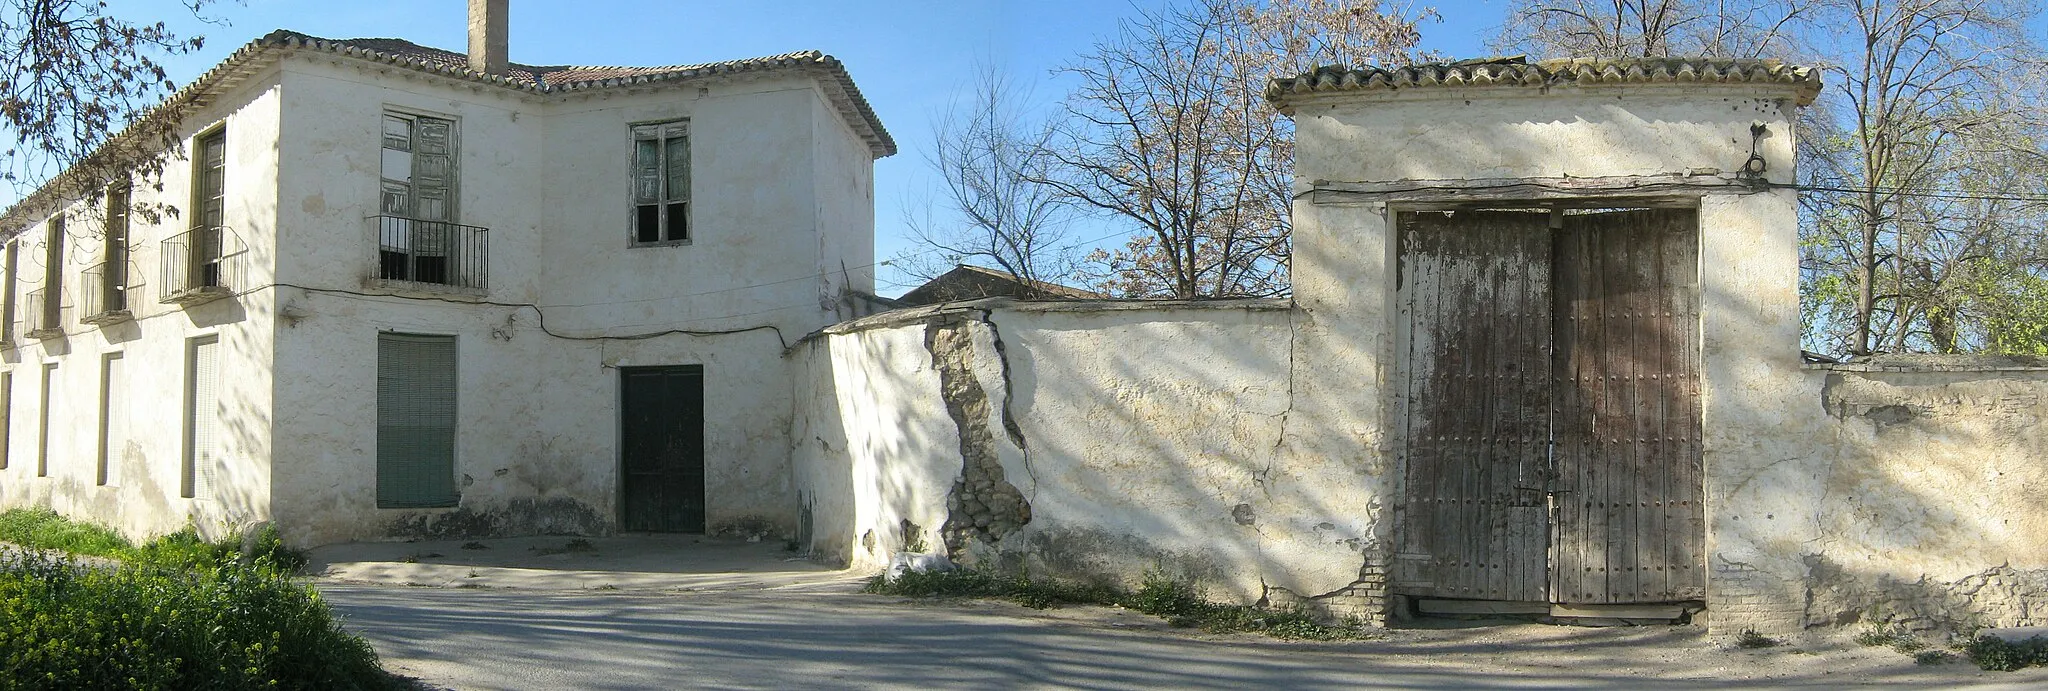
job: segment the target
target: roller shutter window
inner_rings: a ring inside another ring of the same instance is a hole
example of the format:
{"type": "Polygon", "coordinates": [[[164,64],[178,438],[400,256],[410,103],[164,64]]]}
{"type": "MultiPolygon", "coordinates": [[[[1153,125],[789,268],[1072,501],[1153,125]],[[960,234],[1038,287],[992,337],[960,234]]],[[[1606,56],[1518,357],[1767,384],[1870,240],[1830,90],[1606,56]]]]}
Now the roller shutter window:
{"type": "Polygon", "coordinates": [[[104,354],[99,407],[100,420],[97,456],[98,484],[102,486],[119,486],[118,461],[127,441],[127,410],[124,356],[119,352],[104,354]]]}
{"type": "Polygon", "coordinates": [[[454,475],[456,416],[456,341],[452,336],[387,333],[379,334],[377,392],[377,504],[379,508],[451,507],[457,503],[454,475]]]}
{"type": "Polygon", "coordinates": [[[222,436],[219,397],[219,344],[216,336],[192,340],[189,350],[186,463],[185,473],[186,497],[202,499],[215,499],[219,488],[222,458],[221,444],[222,436]]]}

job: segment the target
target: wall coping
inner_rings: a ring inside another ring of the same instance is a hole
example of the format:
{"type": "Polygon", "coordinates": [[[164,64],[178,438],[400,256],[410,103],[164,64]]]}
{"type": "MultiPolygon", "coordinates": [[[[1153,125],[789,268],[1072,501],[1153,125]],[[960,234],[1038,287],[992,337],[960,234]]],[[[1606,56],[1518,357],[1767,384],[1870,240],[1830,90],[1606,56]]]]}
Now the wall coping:
{"type": "Polygon", "coordinates": [[[1094,299],[1080,300],[1023,300],[1006,297],[993,297],[892,310],[836,323],[808,334],[793,344],[790,349],[823,336],[840,335],[930,321],[938,318],[974,313],[988,313],[996,311],[1039,313],[1105,313],[1188,310],[1267,312],[1292,310],[1292,298],[1257,298],[1193,300],[1094,299]]]}
{"type": "Polygon", "coordinates": [[[2048,372],[2048,357],[2017,355],[1981,355],[1898,354],[1874,356],[1861,361],[1841,363],[1804,363],[1802,369],[1824,371],[1874,373],[1954,372],[2048,372]]]}

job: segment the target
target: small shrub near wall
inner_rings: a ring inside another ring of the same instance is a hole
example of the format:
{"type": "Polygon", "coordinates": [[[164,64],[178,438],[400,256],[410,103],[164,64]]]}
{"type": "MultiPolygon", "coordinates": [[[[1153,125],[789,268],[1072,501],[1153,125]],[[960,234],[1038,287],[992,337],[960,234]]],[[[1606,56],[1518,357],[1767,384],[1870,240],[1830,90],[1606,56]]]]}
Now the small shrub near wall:
{"type": "Polygon", "coordinates": [[[0,537],[21,546],[0,546],[0,690],[70,688],[200,689],[379,689],[403,687],[380,668],[369,643],[342,630],[317,592],[290,579],[304,557],[282,545],[274,530],[207,543],[189,530],[164,536],[138,548],[103,527],[69,521],[49,512],[17,510],[0,515],[0,537]]]}
{"type": "Polygon", "coordinates": [[[379,668],[376,655],[365,641],[341,630],[317,593],[261,560],[253,565],[227,559],[203,566],[181,567],[140,561],[109,566],[88,566],[45,553],[13,552],[0,565],[0,688],[121,688],[200,689],[299,688],[348,689],[392,688],[395,682],[379,668]]]}

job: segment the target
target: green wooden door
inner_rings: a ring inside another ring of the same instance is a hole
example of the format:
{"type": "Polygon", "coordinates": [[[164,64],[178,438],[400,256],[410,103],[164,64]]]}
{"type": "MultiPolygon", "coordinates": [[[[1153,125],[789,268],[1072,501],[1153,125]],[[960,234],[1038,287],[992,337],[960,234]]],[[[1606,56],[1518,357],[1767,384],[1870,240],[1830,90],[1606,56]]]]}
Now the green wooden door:
{"type": "Polygon", "coordinates": [[[706,508],[703,427],[703,367],[696,365],[668,367],[624,368],[621,375],[621,414],[622,525],[628,531],[704,533],[706,508]]]}

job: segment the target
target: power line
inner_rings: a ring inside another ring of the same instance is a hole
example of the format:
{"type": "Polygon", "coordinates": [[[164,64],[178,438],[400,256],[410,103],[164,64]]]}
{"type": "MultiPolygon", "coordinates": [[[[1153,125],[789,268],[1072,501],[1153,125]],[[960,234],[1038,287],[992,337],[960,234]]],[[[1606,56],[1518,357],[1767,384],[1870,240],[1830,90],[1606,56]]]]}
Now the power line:
{"type": "Polygon", "coordinates": [[[1796,184],[1772,183],[1770,187],[1796,189],[1800,191],[1865,194],[1873,193],[1887,195],[1974,201],[2010,201],[2036,203],[2048,203],[2048,196],[2030,195],[1997,195],[1950,190],[1885,187],[1850,188],[1842,187],[1796,184]]]}

